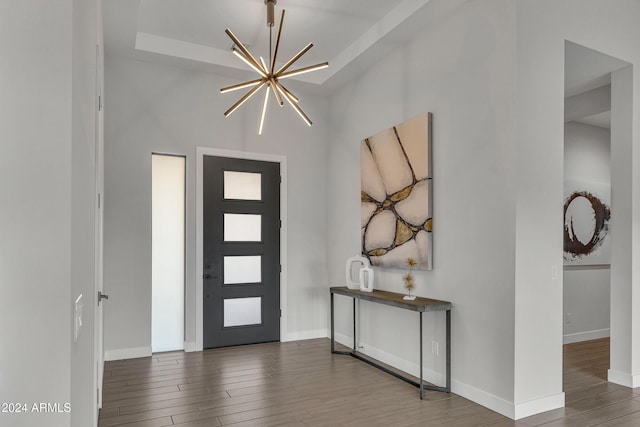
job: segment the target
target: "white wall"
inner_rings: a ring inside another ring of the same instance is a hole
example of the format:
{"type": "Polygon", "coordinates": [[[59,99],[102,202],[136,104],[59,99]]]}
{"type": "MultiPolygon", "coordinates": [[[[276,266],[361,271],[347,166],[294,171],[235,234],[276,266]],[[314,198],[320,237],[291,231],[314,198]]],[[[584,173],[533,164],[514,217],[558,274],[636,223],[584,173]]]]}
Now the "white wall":
{"type": "MultiPolygon", "coordinates": [[[[434,271],[416,273],[417,295],[452,301],[452,386],[454,392],[505,413],[509,413],[513,399],[514,272],[515,156],[515,10],[513,2],[506,0],[476,1],[446,1],[429,2],[428,21],[407,46],[400,48],[336,94],[331,98],[332,130],[329,158],[329,277],[332,285],[344,284],[344,263],[347,257],[358,253],[360,246],[360,205],[359,144],[363,138],[424,112],[433,112],[433,135],[434,271]]],[[[360,340],[365,352],[418,374],[417,314],[362,303],[360,340]]],[[[440,380],[444,369],[444,313],[425,315],[425,361],[427,378],[440,380]],[[440,356],[434,357],[431,353],[431,339],[440,341],[440,356]]],[[[337,331],[343,342],[351,345],[350,305],[346,298],[336,297],[337,331]]],[[[376,269],[376,288],[402,292],[401,270],[376,269]]]]}
{"type": "Polygon", "coordinates": [[[187,159],[186,302],[186,334],[187,348],[195,344],[195,213],[196,147],[208,147],[287,156],[288,167],[288,235],[287,306],[282,308],[287,330],[282,340],[326,336],[328,301],[326,262],[327,213],[326,208],[327,193],[326,184],[328,123],[327,101],[317,95],[306,95],[292,84],[291,90],[299,94],[303,108],[315,123],[309,129],[288,106],[269,108],[263,136],[257,137],[259,100],[257,96],[225,120],[223,112],[237,100],[238,94],[221,95],[218,88],[238,82],[232,79],[161,65],[124,59],[106,54],[106,84],[105,199],[105,289],[111,298],[105,306],[105,349],[108,358],[133,357],[151,354],[151,152],[185,155],[187,159]]]}
{"type": "Polygon", "coordinates": [[[637,128],[635,121],[634,106],[639,98],[638,74],[633,72],[634,66],[630,65],[612,73],[611,143],[612,185],[612,207],[611,222],[618,225],[611,230],[612,247],[611,284],[610,368],[608,372],[609,381],[635,388],[640,386],[640,341],[640,330],[634,326],[638,324],[640,313],[640,284],[638,284],[640,263],[636,261],[640,237],[634,224],[638,224],[639,202],[636,189],[640,183],[637,166],[640,161],[638,150],[634,150],[639,136],[632,130],[637,128]]]}
{"type": "Polygon", "coordinates": [[[0,191],[0,300],[0,402],[22,402],[27,404],[28,414],[0,414],[0,424],[15,426],[87,426],[93,424],[94,388],[92,300],[93,296],[93,144],[94,138],[92,98],[94,91],[96,24],[96,2],[68,1],[1,2],[0,7],[0,110],[0,138],[2,145],[0,191]],[[84,328],[75,345],[72,336],[72,302],[79,293],[86,294],[84,328]],[[58,404],[62,412],[31,413],[33,403],[58,404]],[[71,403],[71,414],[64,412],[64,403],[71,403]]]}
{"type": "MultiPolygon", "coordinates": [[[[0,138],[4,152],[0,158],[0,198],[2,202],[0,228],[0,323],[1,333],[0,362],[3,367],[0,373],[0,402],[70,402],[70,326],[71,198],[71,57],[72,1],[52,2],[0,2],[0,101],[0,138]]],[[[39,425],[68,426],[70,415],[3,414],[0,419],[2,425],[25,426],[39,425]]]]}
{"type": "MultiPolygon", "coordinates": [[[[516,253],[516,283],[515,402],[525,408],[540,409],[534,402],[550,395],[550,403],[560,404],[562,385],[562,284],[551,275],[553,267],[562,265],[562,235],[559,231],[563,200],[563,146],[565,39],[634,64],[640,64],[640,55],[636,41],[640,36],[637,20],[640,15],[640,3],[628,0],[620,0],[614,3],[602,0],[519,0],[517,4],[518,44],[518,142],[518,201],[516,253]]],[[[617,127],[624,137],[614,138],[614,89],[612,85],[612,211],[622,216],[612,219],[621,234],[619,240],[612,234],[612,286],[627,290],[628,309],[621,311],[612,306],[612,362],[618,352],[628,354],[615,368],[630,380],[640,367],[640,357],[636,354],[632,357],[632,344],[640,345],[640,332],[630,328],[614,341],[614,316],[620,316],[620,323],[630,325],[633,319],[633,313],[640,313],[638,289],[638,236],[631,224],[639,224],[638,193],[631,190],[640,183],[638,173],[640,162],[638,150],[631,150],[638,142],[638,135],[631,133],[632,127],[637,130],[639,117],[632,118],[628,103],[624,120],[629,124],[617,127]],[[614,281],[614,262],[620,261],[619,284],[614,281]],[[614,156],[616,144],[619,155],[614,156]]],[[[628,86],[621,89],[636,106],[640,100],[639,74],[633,73],[633,90],[628,86]]]]}
{"type": "MultiPolygon", "coordinates": [[[[565,39],[573,41],[635,64],[640,58],[634,44],[640,30],[633,24],[640,13],[638,3],[622,0],[615,6],[603,0],[446,2],[437,0],[430,2],[431,18],[407,47],[386,58],[332,98],[332,146],[330,152],[330,235],[330,281],[341,284],[343,259],[358,252],[358,143],[362,138],[425,111],[434,112],[434,270],[419,276],[417,293],[453,301],[453,391],[515,418],[563,406],[562,379],[562,234],[558,232],[563,204],[564,62],[565,39]],[[603,27],[602,16],[609,17],[603,27]]],[[[397,330],[402,327],[404,336],[415,336],[408,316],[396,315],[392,324],[384,321],[386,310],[364,307],[362,316],[371,321],[376,333],[365,329],[359,333],[367,351],[384,356],[395,365],[415,365],[413,338],[398,337],[397,330]]],[[[621,146],[619,177],[625,183],[619,196],[636,206],[638,197],[629,191],[638,179],[636,150],[631,157],[630,136],[621,146]]],[[[640,306],[636,289],[638,262],[624,264],[621,285],[630,304],[619,317],[628,326],[640,306]]],[[[400,272],[384,271],[377,275],[377,287],[401,291],[400,272]]],[[[338,331],[346,343],[350,334],[349,306],[343,302],[339,307],[338,331]]],[[[619,339],[622,353],[632,354],[632,329],[627,327],[619,339]]],[[[618,364],[629,377],[640,358],[621,358],[618,364]]],[[[617,249],[631,253],[639,242],[635,233],[617,249]]],[[[626,223],[630,228],[632,211],[621,205],[626,223]]],[[[429,333],[438,340],[438,319],[429,333]]],[[[634,74],[634,104],[638,99],[638,83],[634,74]]],[[[441,360],[432,364],[440,373],[441,360]]],[[[623,130],[629,137],[630,127],[623,130]]]]}
{"type": "MultiPolygon", "coordinates": [[[[610,314],[610,267],[606,266],[565,266],[563,278],[564,343],[575,342],[609,336],[610,314]],[[570,324],[566,318],[570,312],[570,324]]],[[[610,184],[611,177],[610,162],[610,130],[574,122],[569,122],[565,124],[564,141],[564,171],[565,179],[610,184]]]]}
{"type": "MultiPolygon", "coordinates": [[[[71,426],[91,426],[97,418],[96,391],[95,336],[95,226],[96,190],[95,178],[96,168],[96,113],[97,107],[96,84],[96,45],[99,33],[97,26],[100,16],[98,0],[74,0],[73,9],[72,129],[71,188],[71,292],[70,299],[73,303],[81,294],[83,301],[82,328],[75,344],[72,335],[71,360],[71,399],[72,405],[71,426]]],[[[73,328],[74,317],[71,309],[71,328],[73,328]]]]}

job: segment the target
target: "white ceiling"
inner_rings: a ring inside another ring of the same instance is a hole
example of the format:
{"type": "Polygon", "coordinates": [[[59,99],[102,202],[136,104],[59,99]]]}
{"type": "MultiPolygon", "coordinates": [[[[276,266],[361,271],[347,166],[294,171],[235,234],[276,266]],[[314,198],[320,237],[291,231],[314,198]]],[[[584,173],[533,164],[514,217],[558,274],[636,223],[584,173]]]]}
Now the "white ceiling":
{"type": "MultiPolygon", "coordinates": [[[[230,52],[232,42],[224,31],[228,28],[244,43],[255,56],[269,57],[269,29],[266,24],[266,7],[263,0],[103,0],[105,53],[147,61],[173,64],[181,67],[222,74],[242,81],[257,77],[253,71],[230,52]]],[[[309,90],[333,89],[391,51],[397,45],[403,43],[426,23],[426,6],[431,0],[278,0],[276,7],[276,25],[272,34],[275,40],[281,10],[286,10],[281,43],[277,63],[282,64],[311,41],[315,46],[297,62],[295,68],[328,61],[329,68],[292,78],[300,81],[309,90]]],[[[610,84],[610,72],[628,65],[628,63],[567,41],[565,59],[565,98],[610,84]]],[[[586,119],[591,124],[607,127],[607,114],[586,119]]]]}
{"type": "MultiPolygon", "coordinates": [[[[106,55],[117,55],[148,61],[162,62],[219,73],[243,79],[255,77],[255,73],[229,51],[233,43],[224,32],[228,27],[255,56],[269,57],[269,29],[266,23],[266,7],[263,0],[103,0],[106,55]]],[[[275,41],[281,10],[286,10],[277,64],[282,64],[311,41],[315,46],[296,63],[295,68],[328,61],[330,68],[299,76],[298,80],[314,85],[322,85],[363,57],[370,57],[373,50],[380,56],[381,45],[388,49],[389,41],[401,42],[400,38],[419,29],[420,21],[414,18],[430,0],[278,0],[276,7],[276,25],[272,34],[275,41]]]]}
{"type": "Polygon", "coordinates": [[[603,86],[610,84],[610,72],[629,66],[629,63],[602,53],[571,42],[567,42],[565,50],[565,97],[573,96],[603,86]]]}
{"type": "Polygon", "coordinates": [[[590,116],[584,117],[576,121],[580,123],[586,124],[592,126],[609,129],[611,128],[611,111],[607,111],[601,113],[592,115],[590,116]]]}

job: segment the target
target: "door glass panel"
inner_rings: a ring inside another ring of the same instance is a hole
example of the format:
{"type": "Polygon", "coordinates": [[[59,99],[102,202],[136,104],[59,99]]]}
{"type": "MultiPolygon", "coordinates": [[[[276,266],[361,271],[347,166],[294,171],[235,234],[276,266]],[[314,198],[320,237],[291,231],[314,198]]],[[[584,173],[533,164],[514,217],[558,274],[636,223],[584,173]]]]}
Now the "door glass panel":
{"type": "Polygon", "coordinates": [[[261,173],[255,173],[228,171],[224,171],[224,199],[247,200],[262,200],[261,189],[261,173]]]}
{"type": "Polygon", "coordinates": [[[261,270],[261,264],[262,258],[259,254],[258,256],[224,256],[224,284],[260,283],[262,281],[261,270]]]}
{"type": "Polygon", "coordinates": [[[249,298],[244,298],[224,299],[224,327],[240,326],[261,324],[262,322],[261,308],[262,302],[262,297],[253,297],[249,298]]]}
{"type": "Polygon", "coordinates": [[[240,241],[258,242],[262,240],[261,233],[261,226],[262,216],[253,214],[230,214],[224,213],[224,241],[228,242],[231,241],[235,242],[240,241]]]}

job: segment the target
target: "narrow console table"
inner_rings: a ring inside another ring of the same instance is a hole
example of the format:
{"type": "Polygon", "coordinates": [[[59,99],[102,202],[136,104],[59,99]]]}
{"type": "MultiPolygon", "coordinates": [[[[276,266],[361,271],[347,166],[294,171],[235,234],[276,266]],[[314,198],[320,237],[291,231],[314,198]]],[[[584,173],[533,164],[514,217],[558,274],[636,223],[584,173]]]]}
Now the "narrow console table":
{"type": "Polygon", "coordinates": [[[378,290],[370,292],[365,292],[344,287],[330,287],[331,305],[331,354],[349,355],[396,377],[420,389],[420,399],[423,399],[423,390],[432,390],[450,393],[451,389],[451,302],[418,297],[414,300],[404,300],[402,294],[378,290]],[[419,361],[420,369],[420,378],[418,382],[380,365],[369,359],[364,357],[357,351],[356,328],[356,299],[364,300],[418,312],[419,313],[420,353],[419,361]],[[422,314],[429,311],[446,311],[446,386],[442,387],[423,383],[423,337],[422,314]],[[349,351],[336,351],[335,346],[334,315],[334,294],[351,297],[353,301],[353,349],[349,351]]]}

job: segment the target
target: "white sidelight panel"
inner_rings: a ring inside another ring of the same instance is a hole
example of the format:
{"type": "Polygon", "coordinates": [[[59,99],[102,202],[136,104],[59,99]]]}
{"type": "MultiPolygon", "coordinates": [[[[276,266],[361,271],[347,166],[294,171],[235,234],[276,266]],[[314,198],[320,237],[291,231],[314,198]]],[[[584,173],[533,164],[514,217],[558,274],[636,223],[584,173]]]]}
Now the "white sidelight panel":
{"type": "Polygon", "coordinates": [[[153,154],[152,159],[152,352],[158,352],[184,349],[184,306],[185,270],[185,157],[153,154]]]}

